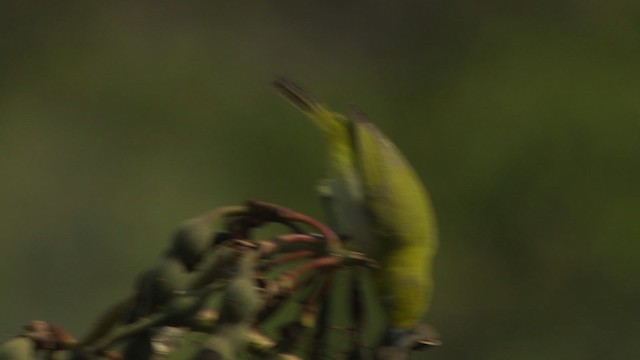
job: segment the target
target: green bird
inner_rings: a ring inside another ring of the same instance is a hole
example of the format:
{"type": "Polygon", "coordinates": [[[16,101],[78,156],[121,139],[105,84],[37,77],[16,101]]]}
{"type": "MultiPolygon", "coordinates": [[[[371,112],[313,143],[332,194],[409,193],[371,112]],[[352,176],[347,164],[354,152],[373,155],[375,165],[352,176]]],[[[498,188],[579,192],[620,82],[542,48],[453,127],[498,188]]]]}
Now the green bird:
{"type": "Polygon", "coordinates": [[[275,83],[276,88],[323,131],[328,148],[328,161],[329,179],[321,182],[320,193],[327,199],[332,225],[337,231],[347,235],[354,249],[365,253],[377,261],[381,268],[375,277],[390,324],[389,334],[403,334],[416,327],[429,307],[433,291],[432,264],[437,248],[437,232],[436,223],[429,196],[414,169],[393,142],[362,114],[356,110],[351,118],[327,109],[298,86],[285,79],[277,79],[275,83]]]}

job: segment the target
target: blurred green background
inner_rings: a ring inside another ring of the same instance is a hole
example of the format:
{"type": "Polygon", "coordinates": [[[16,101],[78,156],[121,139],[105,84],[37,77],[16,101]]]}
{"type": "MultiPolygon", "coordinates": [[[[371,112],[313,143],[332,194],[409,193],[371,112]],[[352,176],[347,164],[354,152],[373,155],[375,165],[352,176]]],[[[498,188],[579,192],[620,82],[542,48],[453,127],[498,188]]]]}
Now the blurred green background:
{"type": "Polygon", "coordinates": [[[129,292],[136,274],[158,258],[178,222],[210,208],[257,198],[321,216],[313,185],[324,173],[324,145],[320,133],[269,86],[271,78],[286,74],[341,111],[355,102],[405,151],[431,191],[441,227],[441,247],[436,266],[437,293],[427,320],[441,331],[446,346],[415,358],[436,359],[627,359],[640,357],[640,145],[640,3],[631,1],[327,1],[312,3],[273,0],[224,2],[202,1],[73,2],[1,1],[0,13],[0,335],[10,335],[31,319],[47,319],[81,335],[100,311],[129,292]]]}

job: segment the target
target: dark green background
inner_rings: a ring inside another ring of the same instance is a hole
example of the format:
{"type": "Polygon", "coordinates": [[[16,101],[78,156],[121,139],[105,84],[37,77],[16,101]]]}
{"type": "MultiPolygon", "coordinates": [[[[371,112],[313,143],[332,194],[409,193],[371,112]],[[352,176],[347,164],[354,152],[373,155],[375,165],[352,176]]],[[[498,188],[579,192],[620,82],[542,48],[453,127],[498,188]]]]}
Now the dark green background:
{"type": "Polygon", "coordinates": [[[0,334],[11,334],[30,319],[47,319],[80,335],[102,309],[130,291],[135,274],[153,262],[163,250],[176,223],[209,208],[257,197],[319,216],[321,211],[313,192],[315,181],[323,175],[324,144],[318,131],[270,88],[269,81],[278,74],[293,78],[341,111],[356,102],[406,153],[431,191],[441,227],[441,248],[436,265],[437,292],[428,320],[440,330],[446,345],[417,359],[630,359],[640,356],[640,166],[640,3],[631,1],[441,1],[326,1],[314,3],[295,1],[200,1],[74,2],[2,1],[0,7],[0,334]]]}

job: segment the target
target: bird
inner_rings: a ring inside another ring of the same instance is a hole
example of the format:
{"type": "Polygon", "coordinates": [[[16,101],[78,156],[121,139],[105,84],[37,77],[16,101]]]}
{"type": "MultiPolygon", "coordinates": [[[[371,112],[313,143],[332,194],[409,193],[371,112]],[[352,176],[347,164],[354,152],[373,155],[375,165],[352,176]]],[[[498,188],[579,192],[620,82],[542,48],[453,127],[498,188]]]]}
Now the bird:
{"type": "Polygon", "coordinates": [[[379,263],[380,267],[375,277],[377,288],[389,322],[384,337],[386,345],[405,344],[407,336],[420,344],[419,324],[430,306],[433,290],[432,264],[438,247],[438,236],[437,225],[429,194],[415,170],[396,145],[355,106],[349,116],[334,112],[318,101],[294,82],[285,78],[274,80],[274,85],[279,92],[318,126],[324,135],[327,146],[328,177],[319,182],[318,191],[324,202],[329,223],[338,232],[346,235],[350,247],[371,257],[379,263]]]}

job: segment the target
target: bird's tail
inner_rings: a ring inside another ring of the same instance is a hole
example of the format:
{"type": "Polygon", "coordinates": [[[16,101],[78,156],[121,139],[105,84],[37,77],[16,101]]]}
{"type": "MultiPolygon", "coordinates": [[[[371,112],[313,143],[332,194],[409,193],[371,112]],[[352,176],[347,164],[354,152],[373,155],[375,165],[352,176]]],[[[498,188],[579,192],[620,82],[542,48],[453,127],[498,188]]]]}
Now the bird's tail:
{"type": "Polygon", "coordinates": [[[273,84],[282,96],[283,96],[310,118],[323,130],[325,134],[331,141],[344,136],[348,136],[347,120],[343,115],[335,113],[326,108],[302,88],[293,82],[285,78],[279,78],[274,81],[273,84]]]}

